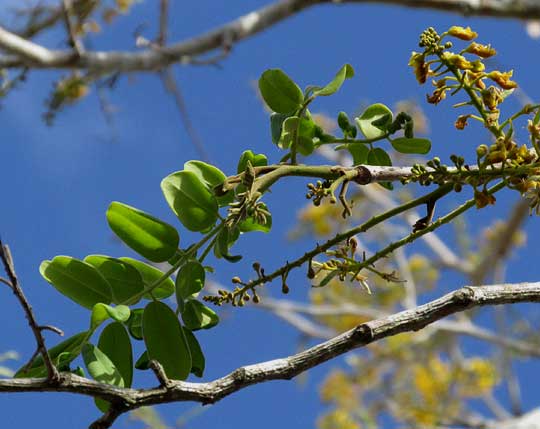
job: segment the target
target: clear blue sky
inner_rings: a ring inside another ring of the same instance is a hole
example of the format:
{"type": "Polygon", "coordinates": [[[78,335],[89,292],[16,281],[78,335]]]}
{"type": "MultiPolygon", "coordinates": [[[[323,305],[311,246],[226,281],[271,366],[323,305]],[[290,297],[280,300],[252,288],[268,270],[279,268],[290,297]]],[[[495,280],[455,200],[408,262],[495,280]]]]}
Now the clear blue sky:
{"type": "MultiPolygon", "coordinates": [[[[41,323],[55,324],[71,335],[88,326],[88,314],[56,292],[38,274],[39,263],[60,253],[82,258],[88,254],[132,255],[112,237],[103,213],[113,199],[141,208],[178,225],[158,189],[162,178],[197,156],[180,122],[176,108],[154,75],[142,74],[123,77],[108,99],[117,109],[113,116],[117,141],[113,141],[94,94],[59,115],[53,127],[47,127],[40,118],[56,72],[32,72],[27,83],[4,100],[0,115],[1,131],[0,154],[3,189],[0,234],[11,247],[20,279],[41,323]]],[[[212,67],[179,67],[175,70],[193,122],[214,162],[225,172],[234,173],[239,154],[247,148],[268,153],[271,162],[280,159],[269,138],[268,119],[251,85],[266,68],[282,68],[302,85],[326,83],[343,63],[352,63],[358,75],[346,83],[341,93],[319,102],[314,110],[335,116],[340,109],[352,112],[363,102],[381,102],[390,105],[404,98],[414,98],[422,104],[431,121],[433,153],[445,156],[455,151],[471,154],[477,143],[488,142],[488,135],[474,123],[462,135],[452,127],[456,113],[446,103],[436,108],[423,103],[427,88],[419,87],[407,64],[411,50],[417,49],[418,34],[429,25],[443,30],[452,25],[470,25],[498,49],[501,69],[516,68],[515,78],[530,97],[538,101],[539,42],[528,37],[521,23],[511,20],[480,19],[387,6],[336,5],[316,7],[277,25],[263,33],[236,45],[220,70],[212,67]]],[[[208,408],[188,426],[192,428],[244,428],[273,429],[277,427],[311,428],[323,410],[316,390],[332,362],[309,372],[305,383],[275,381],[251,387],[208,408]]],[[[242,365],[285,356],[297,350],[299,334],[288,325],[257,309],[231,310],[219,309],[223,322],[219,328],[200,334],[207,357],[206,381],[216,378],[242,365]]],[[[270,269],[302,253],[302,243],[289,243],[284,235],[294,223],[297,209],[304,201],[304,182],[298,181],[280,188],[269,201],[275,218],[272,235],[252,234],[237,248],[249,254],[239,265],[220,265],[216,279],[228,285],[232,275],[251,276],[250,262],[257,259],[270,269]]],[[[85,427],[99,415],[90,398],[60,394],[1,394],[0,409],[5,427],[21,428],[50,427],[70,429],[85,427]]],[[[221,2],[202,0],[195,2],[173,2],[170,40],[178,40],[205,31],[268,2],[221,2]]],[[[145,1],[133,7],[133,13],[91,40],[93,48],[132,48],[134,28],[141,22],[147,26],[143,34],[150,39],[155,35],[157,2],[145,1]]],[[[25,361],[34,350],[34,342],[18,304],[6,287],[0,290],[2,333],[0,351],[17,350],[25,361]]],[[[540,266],[526,262],[540,256],[534,237],[538,237],[538,219],[533,219],[528,226],[530,245],[519,252],[507,274],[510,281],[539,280],[540,266]]],[[[470,214],[471,223],[478,226],[507,212],[513,197],[501,197],[495,210],[470,214]]],[[[170,422],[197,404],[175,404],[159,407],[170,422]]],[[[310,286],[299,274],[291,282],[293,298],[304,299],[310,286]]],[[[52,32],[39,39],[52,48],[59,47],[60,34],[52,32]]],[[[444,287],[450,289],[460,286],[458,278],[447,278],[444,287]]],[[[133,427],[125,415],[113,427],[117,428],[133,427]]],[[[155,381],[141,374],[135,383],[149,386],[155,381]]],[[[279,284],[267,286],[272,295],[278,296],[279,284]]],[[[525,375],[539,368],[530,364],[523,369],[525,375]]],[[[192,236],[182,231],[182,242],[187,244],[192,236]]],[[[49,345],[58,340],[51,334],[46,334],[49,345]]],[[[532,408],[534,395],[529,395],[526,405],[532,408]]],[[[525,393],[535,394],[528,386],[525,393]]]]}

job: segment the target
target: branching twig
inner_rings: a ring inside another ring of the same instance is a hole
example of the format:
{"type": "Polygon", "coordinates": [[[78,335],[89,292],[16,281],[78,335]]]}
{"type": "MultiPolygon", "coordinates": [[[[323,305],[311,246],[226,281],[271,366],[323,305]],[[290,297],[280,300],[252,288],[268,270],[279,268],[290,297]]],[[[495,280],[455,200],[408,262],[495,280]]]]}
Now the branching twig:
{"type": "MultiPolygon", "coordinates": [[[[58,371],[52,362],[47,350],[42,332],[45,328],[40,326],[37,322],[31,306],[24,294],[19,284],[11,254],[9,247],[0,241],[0,259],[1,259],[6,273],[9,279],[13,292],[22,306],[30,327],[32,329],[37,345],[36,355],[41,354],[47,369],[48,380],[53,384],[59,381],[59,375],[58,371]]],[[[48,325],[46,329],[52,329],[48,325]]]]}

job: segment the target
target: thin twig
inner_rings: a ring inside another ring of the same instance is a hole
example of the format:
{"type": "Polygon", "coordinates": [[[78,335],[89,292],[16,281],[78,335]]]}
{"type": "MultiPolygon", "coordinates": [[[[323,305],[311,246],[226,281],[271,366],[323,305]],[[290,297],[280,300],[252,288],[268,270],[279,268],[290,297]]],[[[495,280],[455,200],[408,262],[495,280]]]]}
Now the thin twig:
{"type": "Polygon", "coordinates": [[[71,18],[74,15],[72,1],[70,0],[63,0],[63,14],[67,32],[70,40],[70,44],[77,54],[80,57],[84,51],[84,47],[81,41],[77,35],[72,23],[71,18]]]}
{"type": "Polygon", "coordinates": [[[199,157],[208,163],[210,158],[198,133],[192,123],[183,97],[180,88],[177,84],[171,67],[161,70],[160,75],[163,85],[167,92],[169,92],[173,99],[180,114],[180,117],[186,131],[199,157]]]}
{"type": "Polygon", "coordinates": [[[58,371],[52,362],[47,350],[40,326],[37,322],[31,306],[24,294],[19,284],[11,254],[9,247],[0,241],[0,258],[4,266],[5,271],[9,279],[13,292],[22,306],[30,327],[32,329],[37,345],[37,349],[42,356],[47,369],[48,379],[52,382],[57,382],[60,376],[58,371]]]}

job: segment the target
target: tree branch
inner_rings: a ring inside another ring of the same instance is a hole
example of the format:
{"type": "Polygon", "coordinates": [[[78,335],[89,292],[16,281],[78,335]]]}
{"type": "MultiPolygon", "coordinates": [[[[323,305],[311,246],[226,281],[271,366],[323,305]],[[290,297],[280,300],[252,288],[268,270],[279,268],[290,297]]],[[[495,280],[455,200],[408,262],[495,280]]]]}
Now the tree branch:
{"type": "MultiPolygon", "coordinates": [[[[312,6],[337,3],[335,0],[283,0],[251,12],[207,33],[170,45],[161,49],[148,49],[141,52],[115,51],[107,52],[103,51],[87,52],[77,58],[73,58],[73,51],[52,51],[27,41],[21,37],[0,28],[0,46],[17,56],[0,58],[0,68],[16,68],[25,67],[63,69],[68,68],[86,69],[105,73],[110,72],[156,71],[174,63],[185,61],[195,57],[237,42],[250,37],[312,6]],[[18,46],[17,50],[12,49],[14,44],[18,46]]],[[[350,3],[357,4],[379,3],[416,8],[425,8],[468,15],[488,16],[504,18],[533,19],[540,18],[540,4],[535,0],[485,0],[481,2],[474,0],[409,0],[405,3],[401,0],[340,0],[340,4],[350,3]]]]}
{"type": "MultiPolygon", "coordinates": [[[[540,302],[540,282],[532,283],[504,284],[484,286],[466,286],[435,300],[421,306],[362,324],[338,336],[292,356],[242,367],[223,377],[210,382],[200,383],[173,381],[169,387],[161,387],[150,389],[128,389],[100,383],[68,373],[62,373],[58,382],[55,383],[47,379],[37,378],[0,380],[0,392],[65,392],[98,397],[112,402],[114,407],[114,418],[129,410],[144,406],[179,401],[192,401],[204,404],[214,403],[248,386],[271,380],[290,379],[303,372],[349,351],[404,332],[417,331],[447,316],[476,307],[529,302],[540,302]]],[[[107,420],[104,415],[99,426],[95,423],[93,427],[102,429],[110,426],[114,420],[110,415],[107,420]]]]}
{"type": "Polygon", "coordinates": [[[63,332],[56,328],[49,326],[43,327],[38,324],[32,308],[25,296],[19,284],[11,254],[9,247],[0,241],[0,258],[3,264],[5,271],[8,276],[11,289],[22,306],[30,327],[34,335],[37,344],[37,348],[34,357],[38,354],[42,355],[47,371],[47,380],[54,385],[59,379],[59,374],[50,357],[47,350],[42,332],[43,328],[57,332],[63,332]]]}

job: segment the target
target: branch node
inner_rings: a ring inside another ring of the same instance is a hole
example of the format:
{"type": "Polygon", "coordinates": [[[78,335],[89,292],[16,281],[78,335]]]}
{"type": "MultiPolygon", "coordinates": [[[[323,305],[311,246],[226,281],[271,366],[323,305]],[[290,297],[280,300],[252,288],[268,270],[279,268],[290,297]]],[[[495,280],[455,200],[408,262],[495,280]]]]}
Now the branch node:
{"type": "Polygon", "coordinates": [[[161,364],[156,360],[152,359],[149,363],[149,366],[152,370],[156,376],[156,377],[160,383],[160,386],[165,388],[168,389],[172,388],[174,384],[167,376],[161,364]]]}

